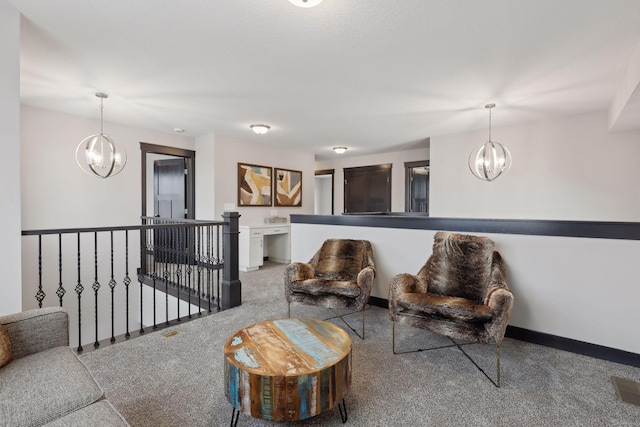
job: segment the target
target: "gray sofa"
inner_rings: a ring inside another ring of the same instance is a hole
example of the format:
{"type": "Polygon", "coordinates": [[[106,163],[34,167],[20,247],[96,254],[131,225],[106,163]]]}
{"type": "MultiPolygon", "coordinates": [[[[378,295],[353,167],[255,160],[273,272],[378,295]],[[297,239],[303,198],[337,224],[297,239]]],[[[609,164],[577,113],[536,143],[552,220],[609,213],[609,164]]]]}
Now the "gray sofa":
{"type": "Polygon", "coordinates": [[[103,391],[83,364],[69,346],[67,313],[62,308],[54,307],[34,310],[7,316],[0,316],[0,322],[8,334],[11,342],[12,361],[0,369],[0,426],[110,426],[116,427],[129,426],[124,419],[104,397],[103,391]]]}

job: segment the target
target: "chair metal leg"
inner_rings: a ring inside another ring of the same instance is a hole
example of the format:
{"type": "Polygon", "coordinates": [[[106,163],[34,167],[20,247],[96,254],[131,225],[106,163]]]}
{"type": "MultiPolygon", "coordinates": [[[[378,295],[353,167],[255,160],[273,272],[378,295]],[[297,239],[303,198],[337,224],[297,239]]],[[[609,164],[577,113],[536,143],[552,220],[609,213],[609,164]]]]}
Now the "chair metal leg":
{"type": "MultiPolygon", "coordinates": [[[[354,332],[357,336],[363,340],[365,339],[365,310],[368,308],[366,304],[361,311],[362,313],[362,318],[361,333],[356,330],[344,320],[344,317],[352,314],[357,313],[357,311],[343,314],[339,314],[328,318],[323,319],[324,321],[331,320],[336,318],[340,318],[346,326],[354,332]]],[[[369,303],[369,308],[371,307],[369,303]]]]}
{"type": "Polygon", "coordinates": [[[291,304],[292,303],[288,302],[288,313],[287,317],[290,318],[291,316],[291,304]]]}
{"type": "Polygon", "coordinates": [[[392,347],[393,353],[397,355],[404,354],[414,353],[418,352],[434,350],[453,347],[457,345],[455,343],[450,345],[441,346],[423,349],[423,348],[412,350],[402,351],[400,352],[396,350],[395,341],[395,321],[392,321],[392,347]]]}
{"type": "Polygon", "coordinates": [[[500,357],[500,347],[498,344],[496,347],[496,358],[497,362],[496,366],[497,376],[497,387],[500,387],[501,385],[500,357]]]}
{"type": "Polygon", "coordinates": [[[396,350],[395,335],[395,322],[392,320],[392,347],[393,353],[397,355],[434,350],[453,347],[457,347],[474,365],[495,387],[501,387],[500,346],[496,345],[496,380],[490,377],[473,359],[462,347],[465,345],[478,344],[478,342],[466,343],[457,343],[450,337],[448,337],[453,344],[449,345],[429,348],[404,351],[400,352],[396,350]]]}
{"type": "MultiPolygon", "coordinates": [[[[496,381],[488,375],[473,359],[462,347],[464,345],[475,344],[477,343],[469,343],[457,344],[456,345],[461,352],[465,355],[484,376],[496,387],[501,387],[500,362],[500,347],[498,344],[496,347],[496,376],[497,374],[496,381]]],[[[453,339],[449,338],[454,342],[453,339]]]]}

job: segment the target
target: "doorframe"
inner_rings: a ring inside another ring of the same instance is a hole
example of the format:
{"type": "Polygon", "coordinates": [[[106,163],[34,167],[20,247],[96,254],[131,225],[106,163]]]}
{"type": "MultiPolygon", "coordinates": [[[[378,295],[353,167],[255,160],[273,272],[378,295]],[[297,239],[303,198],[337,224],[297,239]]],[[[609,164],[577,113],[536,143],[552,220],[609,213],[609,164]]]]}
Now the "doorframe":
{"type": "Polygon", "coordinates": [[[140,142],[141,156],[141,183],[142,187],[141,196],[141,216],[147,216],[147,154],[161,154],[184,158],[187,171],[187,177],[186,182],[187,184],[186,193],[187,219],[195,219],[195,161],[196,151],[174,147],[164,146],[140,142]]]}
{"type": "Polygon", "coordinates": [[[322,170],[316,170],[314,174],[314,176],[319,176],[330,175],[331,177],[331,215],[334,215],[334,211],[335,183],[334,184],[335,176],[335,169],[326,169],[322,170]]]}
{"type": "Polygon", "coordinates": [[[430,167],[430,160],[421,160],[423,161],[418,161],[404,162],[405,172],[405,212],[410,212],[411,210],[410,202],[411,192],[411,176],[410,172],[412,168],[419,167],[430,167]]]}

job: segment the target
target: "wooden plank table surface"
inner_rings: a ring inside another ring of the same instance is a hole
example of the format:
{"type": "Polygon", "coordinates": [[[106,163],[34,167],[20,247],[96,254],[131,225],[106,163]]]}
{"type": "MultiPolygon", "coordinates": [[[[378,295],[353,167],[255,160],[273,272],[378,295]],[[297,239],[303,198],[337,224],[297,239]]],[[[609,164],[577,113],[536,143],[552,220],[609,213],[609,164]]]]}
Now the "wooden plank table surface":
{"type": "Polygon", "coordinates": [[[332,408],[344,398],[351,384],[351,339],[345,331],[331,323],[320,320],[303,318],[284,318],[255,323],[234,333],[225,344],[225,393],[232,406],[239,411],[257,418],[273,421],[293,421],[309,418],[332,408]]]}

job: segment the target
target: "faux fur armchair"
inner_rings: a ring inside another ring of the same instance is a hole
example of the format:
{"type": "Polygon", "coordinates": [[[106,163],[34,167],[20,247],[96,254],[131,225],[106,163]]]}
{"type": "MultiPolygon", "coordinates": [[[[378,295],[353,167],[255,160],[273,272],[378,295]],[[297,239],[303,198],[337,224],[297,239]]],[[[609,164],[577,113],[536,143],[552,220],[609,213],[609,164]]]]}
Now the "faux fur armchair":
{"type": "Polygon", "coordinates": [[[372,247],[369,241],[363,240],[337,239],[327,239],[308,263],[293,263],[288,266],[285,272],[285,296],[289,305],[289,316],[292,302],[297,302],[309,305],[321,305],[332,309],[343,308],[363,311],[363,338],[364,336],[364,309],[369,300],[375,277],[375,270],[372,247]]]}
{"type": "Polygon", "coordinates": [[[507,285],[504,264],[500,255],[494,248],[494,243],[489,238],[443,232],[439,232],[435,235],[432,255],[417,275],[401,274],[392,278],[389,291],[389,313],[394,325],[394,336],[393,349],[395,354],[395,322],[429,330],[458,340],[476,342],[495,345],[497,353],[497,384],[492,380],[496,386],[500,386],[499,351],[509,319],[513,301],[513,296],[507,285]]]}

